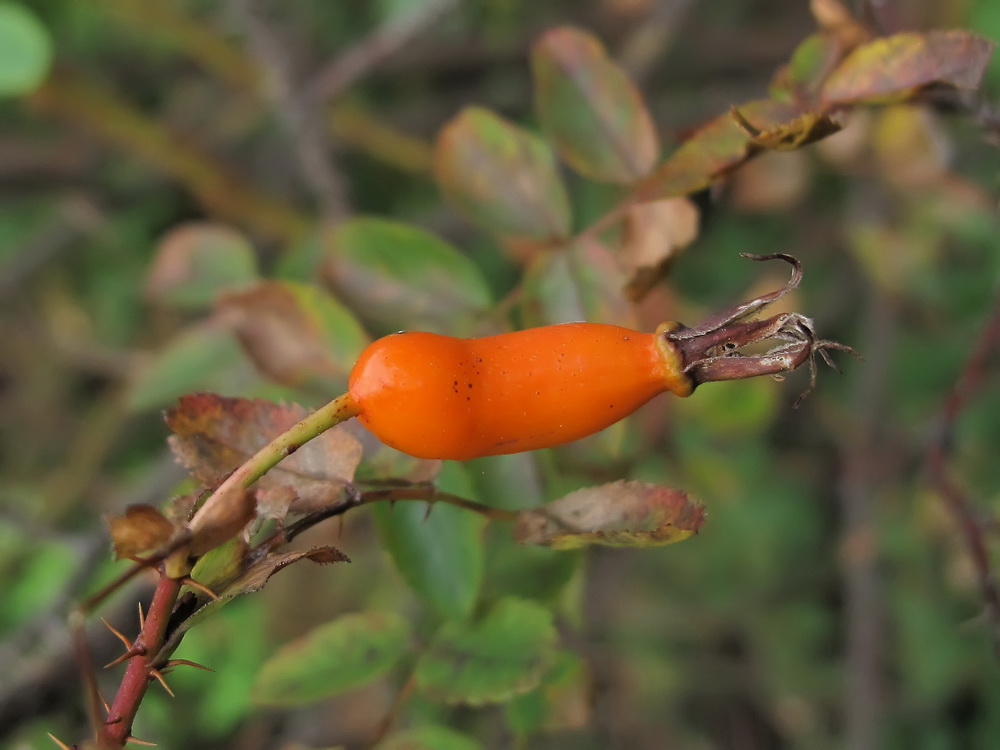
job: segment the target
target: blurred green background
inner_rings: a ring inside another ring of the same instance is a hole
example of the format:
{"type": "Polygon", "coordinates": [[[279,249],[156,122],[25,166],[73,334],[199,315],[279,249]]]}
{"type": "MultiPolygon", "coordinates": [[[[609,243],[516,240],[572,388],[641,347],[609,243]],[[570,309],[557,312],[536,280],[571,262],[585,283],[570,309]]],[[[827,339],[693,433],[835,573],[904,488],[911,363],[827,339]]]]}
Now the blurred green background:
{"type": "MultiPolygon", "coordinates": [[[[239,346],[239,322],[210,307],[215,292],[264,276],[316,283],[324,226],[362,213],[408,222],[446,238],[476,265],[499,317],[518,304],[524,260],[470,224],[441,197],[431,172],[436,132],[464,105],[484,105],[527,127],[536,128],[528,54],[540,32],[568,23],[593,31],[639,83],[667,150],[692,127],[766,91],[771,74],[815,27],[807,4],[767,0],[503,0],[257,1],[249,17],[245,2],[158,0],[4,0],[0,6],[0,186],[0,664],[0,746],[46,747],[46,731],[72,741],[86,730],[64,617],[68,604],[114,574],[102,517],[135,502],[161,503],[183,485],[168,448],[160,411],[191,391],[293,399],[313,406],[338,393],[352,360],[347,344],[317,377],[265,378],[239,346]],[[208,240],[226,262],[172,295],[169,271],[152,263],[176,228],[194,220],[216,222],[208,240]],[[285,83],[313,84],[315,116],[303,126],[285,83]],[[255,43],[248,17],[268,26],[281,54],[255,43]]],[[[815,318],[821,334],[857,347],[867,361],[838,358],[845,374],[822,372],[815,392],[794,411],[805,377],[708,385],[686,401],[661,397],[622,427],[577,446],[449,469],[448,481],[482,502],[516,509],[591,484],[632,477],[682,487],[705,502],[710,517],[698,537],[663,549],[558,554],[514,547],[502,526],[485,534],[481,601],[513,593],[551,605],[563,641],[585,664],[560,716],[537,722],[502,707],[448,709],[416,696],[399,713],[400,728],[426,721],[452,726],[485,747],[576,748],[992,748],[1000,735],[1000,674],[975,568],[953,518],[926,474],[926,454],[946,400],[995,304],[1000,257],[995,219],[998,155],[989,115],[896,107],[857,113],[844,133],[800,152],[767,155],[701,197],[702,231],[637,315],[649,328],[663,312],[687,322],[784,282],[784,272],[738,260],[737,253],[791,252],[805,263],[805,281],[790,304],[815,318]]],[[[439,616],[419,602],[387,558],[367,510],[313,530],[309,542],[337,544],[354,562],[334,567],[296,566],[192,630],[177,653],[218,670],[177,674],[174,700],[152,691],[143,704],[135,734],[171,748],[363,747],[374,735],[406,676],[395,673],[331,700],[282,711],[252,706],[249,691],[260,665],[283,644],[336,615],[368,609],[395,609],[430,630],[439,616]]],[[[993,549],[1000,478],[1000,370],[995,352],[951,439],[949,464],[993,549]]],[[[1000,5],[993,0],[878,3],[890,28],[966,28],[1000,39],[1000,5]]],[[[340,343],[436,320],[433,308],[380,318],[348,290],[337,298],[365,327],[326,316],[340,343]]],[[[579,228],[613,204],[610,190],[566,175],[579,228]]],[[[123,591],[103,613],[133,633],[135,601],[149,595],[141,586],[123,591]]],[[[92,627],[98,665],[115,657],[113,639],[92,627]]],[[[1000,61],[994,61],[982,91],[989,102],[1000,92],[1000,61]]],[[[485,328],[471,316],[436,322],[468,334],[485,328]]],[[[116,672],[100,680],[111,693],[116,672]]]]}

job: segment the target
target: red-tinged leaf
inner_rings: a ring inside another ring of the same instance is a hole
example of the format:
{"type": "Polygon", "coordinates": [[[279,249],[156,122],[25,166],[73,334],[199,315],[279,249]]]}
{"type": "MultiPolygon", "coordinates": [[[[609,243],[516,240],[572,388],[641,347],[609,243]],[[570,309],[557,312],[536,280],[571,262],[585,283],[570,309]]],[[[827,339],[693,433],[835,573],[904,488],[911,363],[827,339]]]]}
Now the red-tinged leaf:
{"type": "Polygon", "coordinates": [[[629,208],[625,217],[619,259],[627,277],[625,292],[629,300],[638,301],[665,276],[673,260],[679,251],[688,245],[697,237],[699,226],[699,211],[691,201],[683,196],[634,205],[629,208]]]}
{"type": "Polygon", "coordinates": [[[219,293],[247,286],[256,281],[258,277],[255,253],[248,240],[236,230],[224,225],[205,221],[182,224],[169,232],[158,245],[146,283],[146,296],[154,303],[188,309],[206,309],[219,293]]]}
{"type": "Polygon", "coordinates": [[[599,40],[589,33],[574,28],[558,28],[546,33],[535,45],[531,54],[535,85],[535,105],[543,126],[564,160],[582,175],[596,180],[628,184],[648,174],[655,165],[659,154],[659,143],[653,121],[639,92],[623,69],[609,58],[599,40]]]}
{"type": "Polygon", "coordinates": [[[472,335],[479,320],[492,304],[492,295],[483,275],[471,260],[445,241],[414,226],[373,217],[360,217],[341,222],[325,238],[326,260],[323,266],[324,275],[340,298],[352,306],[366,322],[382,332],[396,331],[402,326],[412,330],[425,330],[453,335],[472,335]]]}
{"type": "Polygon", "coordinates": [[[343,387],[350,368],[370,339],[350,312],[326,292],[314,286],[284,281],[263,281],[248,290],[225,295],[218,301],[217,314],[234,330],[247,354],[262,373],[277,382],[288,385],[298,385],[311,381],[333,388],[343,387]]]}
{"type": "MultiPolygon", "coordinates": [[[[686,141],[655,171],[640,183],[637,192],[640,199],[648,201],[690,194],[706,187],[713,181],[739,165],[764,147],[753,142],[753,138],[740,126],[729,112],[718,117],[700,129],[686,141]]],[[[763,133],[797,118],[801,113],[794,105],[772,100],[757,100],[741,105],[738,109],[742,117],[763,133]]]]}
{"type": "Polygon", "coordinates": [[[570,212],[568,200],[552,151],[545,141],[485,109],[470,107],[465,109],[444,127],[438,137],[435,150],[435,174],[444,193],[475,223],[502,237],[523,237],[544,240],[565,238],[570,232],[570,212]]]}
{"type": "Polygon", "coordinates": [[[819,32],[811,35],[801,42],[794,52],[788,64],[779,69],[772,81],[769,91],[770,97],[777,100],[812,104],[825,79],[845,55],[848,49],[840,38],[833,32],[819,32]]]}
{"type": "Polygon", "coordinates": [[[705,518],[704,507],[682,491],[642,482],[620,482],[579,490],[540,508],[520,512],[514,535],[521,544],[537,544],[559,549],[573,549],[592,544],[621,547],[644,547],[665,545],[685,539],[697,532],[705,518]]]}
{"type": "Polygon", "coordinates": [[[183,527],[168,519],[157,508],[144,504],[136,504],[127,507],[124,514],[120,516],[112,516],[107,519],[116,559],[130,558],[152,550],[165,548],[174,537],[183,527]]]}
{"type": "Polygon", "coordinates": [[[907,98],[917,89],[933,83],[944,83],[963,89],[974,89],[978,87],[995,46],[992,42],[969,32],[955,30],[920,33],[907,32],[875,40],[855,48],[829,76],[822,89],[822,100],[828,106],[856,103],[883,103],[907,98]]]}
{"type": "MultiPolygon", "coordinates": [[[[167,424],[174,434],[169,441],[174,452],[200,482],[210,486],[244,462],[272,439],[300,421],[307,413],[299,405],[280,405],[265,401],[223,397],[210,394],[196,394],[183,397],[176,407],[166,413],[167,424]]],[[[361,457],[361,444],[347,431],[338,426],[321,434],[284,460],[259,480],[256,486],[265,490],[281,487],[290,487],[297,496],[290,509],[295,512],[309,512],[336,502],[344,485],[352,480],[355,469],[361,457]]]]}
{"type": "Polygon", "coordinates": [[[634,328],[637,324],[634,311],[622,292],[625,276],[611,252],[597,241],[582,239],[565,250],[551,251],[537,256],[526,271],[522,299],[525,325],[534,326],[583,320],[621,325],[634,328]]]}

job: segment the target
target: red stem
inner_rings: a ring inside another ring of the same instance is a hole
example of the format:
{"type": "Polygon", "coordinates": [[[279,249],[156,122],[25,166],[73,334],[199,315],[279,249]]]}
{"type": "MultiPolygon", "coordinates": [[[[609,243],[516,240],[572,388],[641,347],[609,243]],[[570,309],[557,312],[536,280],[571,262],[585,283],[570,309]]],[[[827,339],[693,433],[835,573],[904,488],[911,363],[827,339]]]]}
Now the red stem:
{"type": "Polygon", "coordinates": [[[112,704],[104,731],[104,741],[122,747],[131,735],[132,724],[151,679],[150,672],[154,667],[152,660],[156,658],[165,640],[167,626],[182,584],[179,580],[161,574],[142,628],[133,646],[137,654],[129,660],[127,669],[112,704]]]}

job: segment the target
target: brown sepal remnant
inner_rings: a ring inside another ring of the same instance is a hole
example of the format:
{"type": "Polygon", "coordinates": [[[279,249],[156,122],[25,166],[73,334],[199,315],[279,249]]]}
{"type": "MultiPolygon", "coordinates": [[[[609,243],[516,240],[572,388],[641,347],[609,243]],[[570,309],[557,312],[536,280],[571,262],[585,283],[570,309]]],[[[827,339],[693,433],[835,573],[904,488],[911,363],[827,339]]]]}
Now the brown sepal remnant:
{"type": "Polygon", "coordinates": [[[792,278],[782,288],[727,309],[692,327],[681,325],[666,329],[662,335],[678,352],[684,372],[690,376],[693,388],[703,383],[778,374],[796,369],[806,363],[810,370],[810,385],[797,401],[796,406],[813,388],[817,372],[816,357],[820,357],[830,368],[836,369],[828,351],[837,350],[859,356],[850,346],[817,337],[813,320],[799,313],[784,313],[760,320],[753,318],[769,305],[797,287],[802,279],[802,266],[796,258],[783,254],[758,255],[742,254],[747,258],[756,261],[779,259],[793,266],[792,278]],[[746,347],[762,343],[775,344],[762,354],[745,355],[740,351],[746,347]]]}

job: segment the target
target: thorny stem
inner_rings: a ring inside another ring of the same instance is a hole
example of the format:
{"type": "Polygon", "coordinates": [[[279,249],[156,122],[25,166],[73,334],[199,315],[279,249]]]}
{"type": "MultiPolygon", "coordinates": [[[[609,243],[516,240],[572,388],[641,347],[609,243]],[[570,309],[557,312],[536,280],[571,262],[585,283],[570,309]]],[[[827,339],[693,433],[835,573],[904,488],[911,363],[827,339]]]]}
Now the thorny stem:
{"type": "Polygon", "coordinates": [[[117,746],[123,746],[130,736],[132,723],[151,680],[151,670],[157,666],[153,662],[164,643],[171,614],[181,587],[181,581],[161,573],[159,580],[142,628],[131,650],[137,653],[129,661],[126,671],[110,709],[106,724],[99,736],[99,741],[117,746]]]}

